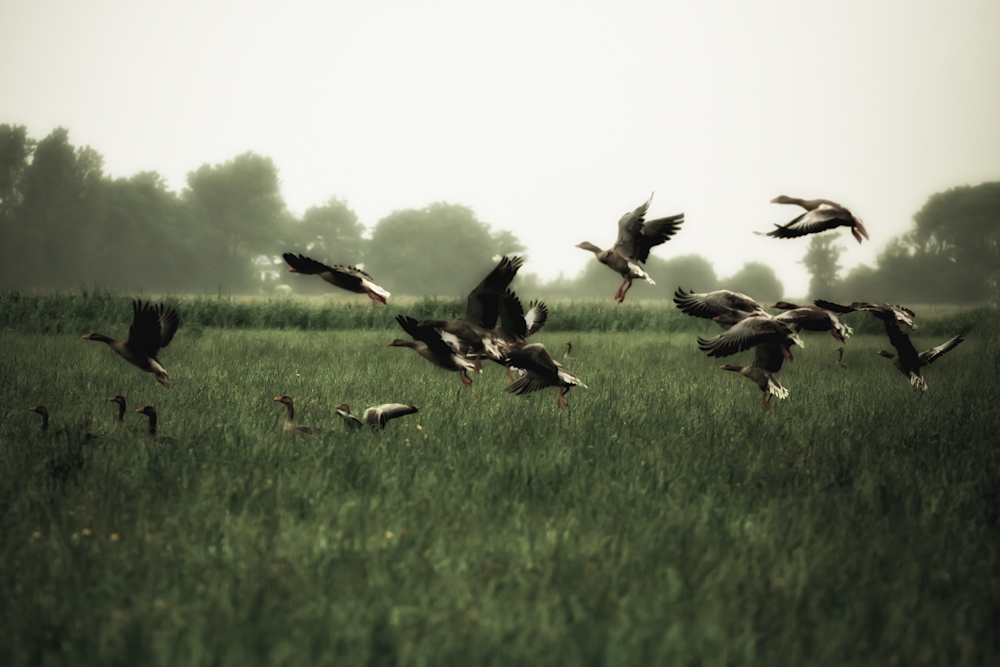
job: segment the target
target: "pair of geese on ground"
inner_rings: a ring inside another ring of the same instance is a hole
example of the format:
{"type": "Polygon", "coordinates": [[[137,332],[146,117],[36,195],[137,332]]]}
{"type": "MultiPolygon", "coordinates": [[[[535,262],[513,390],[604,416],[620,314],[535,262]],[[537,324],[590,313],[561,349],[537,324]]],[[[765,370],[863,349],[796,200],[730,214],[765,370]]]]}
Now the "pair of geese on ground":
{"type": "Polygon", "coordinates": [[[923,393],[926,389],[926,383],[919,370],[964,341],[965,330],[941,345],[918,354],[905,331],[905,325],[915,329],[913,311],[903,307],[885,303],[856,302],[845,306],[818,299],[812,306],[801,306],[781,301],[771,307],[784,310],[780,315],[772,316],[758,303],[745,295],[725,290],[697,294],[679,289],[675,293],[674,302],[680,310],[691,316],[712,319],[724,327],[725,332],[711,339],[698,338],[699,348],[711,357],[723,357],[754,348],[756,357],[750,366],[722,365],[723,369],[740,373],[757,384],[764,393],[762,410],[770,409],[771,397],[786,398],[788,394],[773,375],[781,369],[784,360],[795,360],[790,348],[793,344],[805,347],[797,331],[827,331],[842,344],[853,331],[839,316],[856,311],[869,312],[882,321],[898,356],[881,349],[878,354],[891,359],[898,370],[908,377],[914,390],[923,393]]]}

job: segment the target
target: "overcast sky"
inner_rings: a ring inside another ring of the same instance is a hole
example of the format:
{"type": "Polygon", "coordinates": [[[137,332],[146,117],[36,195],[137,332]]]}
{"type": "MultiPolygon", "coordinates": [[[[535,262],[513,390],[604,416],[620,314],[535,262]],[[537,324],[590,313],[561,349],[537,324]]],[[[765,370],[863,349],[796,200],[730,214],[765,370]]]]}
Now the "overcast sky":
{"type": "Polygon", "coordinates": [[[785,2],[294,2],[0,0],[0,123],[24,124],[36,140],[62,125],[76,146],[90,145],[105,157],[105,172],[116,177],[157,170],[179,191],[189,171],[252,150],[275,160],[289,208],[297,214],[334,196],[345,199],[367,227],[394,210],[443,201],[467,205],[496,229],[510,229],[530,248],[527,269],[548,278],[575,274],[594,256],[573,246],[584,239],[606,248],[615,242],[617,219],[656,191],[649,217],[687,213],[681,233],[654,253],[666,258],[695,252],[710,258],[722,278],[752,259],[773,265],[790,295],[804,294],[808,277],[799,263],[809,239],[777,240],[752,235],[798,215],[791,207],[768,204],[777,194],[840,201],[864,220],[872,240],[859,247],[845,228],[838,231],[845,266],[871,262],[890,237],[903,233],[930,193],[1000,178],[1000,4],[997,0],[785,2]]]}

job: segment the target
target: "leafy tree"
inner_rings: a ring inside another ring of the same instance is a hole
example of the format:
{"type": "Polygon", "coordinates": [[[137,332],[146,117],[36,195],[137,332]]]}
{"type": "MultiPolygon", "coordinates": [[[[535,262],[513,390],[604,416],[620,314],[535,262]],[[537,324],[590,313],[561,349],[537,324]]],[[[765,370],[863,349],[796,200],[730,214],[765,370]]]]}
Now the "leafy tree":
{"type": "Polygon", "coordinates": [[[17,212],[19,232],[15,241],[21,249],[32,249],[32,254],[20,255],[15,264],[25,286],[48,287],[71,287],[91,278],[89,251],[101,240],[92,233],[101,213],[101,187],[103,158],[90,147],[75,149],[69,142],[68,130],[59,127],[37,144],[31,162],[23,172],[21,193],[23,197],[17,212]]]}
{"type": "Polygon", "coordinates": [[[464,295],[480,281],[495,263],[494,257],[510,246],[510,238],[500,237],[501,247],[486,223],[480,222],[471,208],[439,202],[422,209],[410,209],[394,212],[379,221],[374,229],[366,256],[365,267],[381,285],[393,293],[455,296],[464,295]]]}
{"type": "Polygon", "coordinates": [[[308,208],[299,224],[293,223],[290,228],[292,232],[292,245],[300,249],[295,251],[307,254],[311,253],[326,262],[340,264],[355,265],[362,262],[363,239],[364,227],[358,220],[356,213],[348,207],[346,202],[332,196],[325,204],[308,208]]]}
{"type": "Polygon", "coordinates": [[[36,144],[36,142],[28,137],[26,127],[3,124],[0,128],[0,254],[0,284],[9,285],[16,278],[25,250],[22,244],[21,226],[17,224],[16,216],[23,199],[23,179],[36,144]]]}
{"type": "Polygon", "coordinates": [[[208,262],[206,278],[226,290],[253,285],[252,259],[261,254],[273,254],[282,226],[288,224],[287,210],[280,192],[278,170],[270,158],[257,155],[251,151],[219,165],[211,166],[206,164],[187,175],[188,188],[182,196],[198,226],[199,232],[198,245],[205,250],[203,259],[208,262]]]}
{"type": "Polygon", "coordinates": [[[837,289],[838,275],[842,267],[838,262],[843,248],[838,245],[834,245],[835,237],[828,234],[819,235],[813,235],[805,255],[801,261],[811,276],[809,287],[810,298],[833,298],[832,293],[837,289]]]}
{"type": "Polygon", "coordinates": [[[763,304],[775,302],[782,298],[784,290],[783,286],[772,268],[760,262],[748,262],[733,276],[723,281],[728,289],[746,294],[763,304]]]}
{"type": "Polygon", "coordinates": [[[975,186],[962,186],[932,195],[914,218],[914,228],[905,240],[914,248],[914,259],[941,274],[935,284],[944,288],[944,293],[936,295],[938,299],[954,302],[1000,301],[1000,182],[988,182],[975,186]]]}

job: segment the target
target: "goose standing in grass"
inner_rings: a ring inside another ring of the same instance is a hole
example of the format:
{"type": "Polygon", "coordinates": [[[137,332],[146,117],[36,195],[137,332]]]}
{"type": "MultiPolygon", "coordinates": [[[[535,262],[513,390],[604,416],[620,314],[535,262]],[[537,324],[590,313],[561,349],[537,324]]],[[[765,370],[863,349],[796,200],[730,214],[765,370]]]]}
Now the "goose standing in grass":
{"type": "Polygon", "coordinates": [[[283,253],[283,258],[290,267],[289,271],[306,275],[318,275],[325,281],[335,286],[348,291],[361,294],[367,294],[375,303],[386,304],[386,299],[392,295],[375,283],[371,276],[362,270],[352,266],[335,265],[329,266],[301,254],[283,253]]]}
{"type": "Polygon", "coordinates": [[[421,327],[414,318],[398,315],[396,319],[400,326],[413,338],[418,342],[396,339],[389,343],[389,346],[411,348],[421,356],[442,369],[458,372],[461,380],[467,387],[471,387],[472,379],[466,374],[475,369],[474,363],[466,358],[463,353],[458,338],[452,334],[433,327],[421,327]]]}
{"type": "Polygon", "coordinates": [[[127,341],[116,340],[99,333],[91,333],[82,338],[89,340],[94,340],[107,343],[114,351],[127,361],[144,371],[153,373],[156,381],[169,389],[169,378],[166,370],[157,358],[158,351],[170,343],[180,323],[176,310],[161,303],[154,306],[150,303],[133,300],[133,320],[127,341]]]}
{"type": "Polygon", "coordinates": [[[616,292],[615,299],[619,304],[623,303],[627,292],[635,279],[642,279],[652,284],[656,284],[640,265],[646,262],[651,248],[664,243],[676,234],[684,220],[683,213],[646,222],[645,217],[652,199],[652,193],[648,201],[631,212],[624,215],[619,221],[619,233],[613,248],[604,250],[589,242],[585,241],[575,246],[594,253],[599,261],[617,272],[623,277],[623,281],[616,292]]]}
{"type": "Polygon", "coordinates": [[[306,435],[316,434],[320,430],[314,427],[295,424],[294,417],[294,407],[292,398],[286,395],[274,397],[274,401],[284,404],[287,410],[283,428],[287,432],[291,432],[306,435]]]}
{"type": "Polygon", "coordinates": [[[572,387],[577,386],[587,388],[577,376],[552,359],[546,348],[540,344],[527,344],[516,349],[509,354],[506,361],[508,366],[524,371],[524,376],[507,387],[506,391],[522,395],[552,386],[559,387],[556,405],[560,408],[568,406],[565,396],[572,387]]]}
{"type": "Polygon", "coordinates": [[[886,328],[891,343],[897,352],[898,356],[884,350],[879,350],[878,354],[891,360],[898,370],[910,379],[911,387],[922,395],[927,388],[926,382],[920,373],[923,367],[932,363],[964,341],[967,332],[963,331],[939,346],[924,351],[918,354],[909,337],[906,333],[898,332],[893,324],[886,322],[886,328]]]}
{"type": "MultiPolygon", "coordinates": [[[[118,406],[118,413],[115,420],[114,427],[115,430],[120,430],[126,427],[125,426],[124,418],[126,411],[126,399],[121,395],[117,395],[109,398],[109,402],[115,402],[118,406]]],[[[134,427],[129,427],[129,430],[135,430],[134,427]]]]}
{"type": "Polygon", "coordinates": [[[137,413],[143,414],[149,418],[149,426],[148,435],[151,440],[162,443],[175,443],[178,441],[173,437],[161,435],[157,433],[157,412],[153,406],[148,405],[136,410],[137,413]]]}
{"type": "Polygon", "coordinates": [[[389,420],[418,412],[417,408],[411,405],[397,404],[385,404],[367,408],[360,418],[352,414],[349,405],[345,403],[338,405],[335,409],[348,427],[357,428],[367,426],[375,430],[382,430],[389,420]]]}
{"type": "Polygon", "coordinates": [[[34,412],[42,417],[41,433],[46,434],[49,426],[49,413],[45,405],[38,405],[27,408],[28,410],[34,412]]]}
{"type": "Polygon", "coordinates": [[[869,312],[884,323],[887,327],[891,325],[896,326],[901,333],[906,333],[905,325],[913,329],[917,328],[913,321],[915,315],[914,311],[902,306],[886,303],[853,302],[846,306],[823,300],[815,300],[815,305],[833,312],[843,314],[859,311],[869,312]]]}
{"type": "Polygon", "coordinates": [[[815,305],[801,306],[783,301],[778,301],[771,307],[786,311],[774,317],[776,320],[786,323],[790,323],[803,330],[820,332],[829,331],[836,340],[842,343],[854,332],[843,320],[838,313],[815,305]]]}
{"type": "MultiPolygon", "coordinates": [[[[455,320],[438,320],[428,319],[418,323],[417,327],[430,327],[453,335],[468,346],[468,350],[474,355],[474,368],[476,372],[481,372],[481,356],[486,356],[499,361],[503,356],[492,331],[496,327],[501,314],[501,304],[510,294],[508,287],[523,263],[523,259],[517,256],[510,258],[504,256],[497,265],[468,295],[465,315],[455,320]]],[[[521,340],[526,334],[523,315],[518,322],[509,318],[507,325],[517,328],[509,333],[521,340]]]]}
{"type": "Polygon", "coordinates": [[[567,341],[563,344],[567,347],[562,357],[564,361],[571,361],[574,359],[571,355],[573,345],[571,341],[567,341]]]}
{"type": "Polygon", "coordinates": [[[835,202],[824,199],[805,200],[782,195],[771,200],[771,203],[784,204],[796,204],[807,211],[784,225],[775,225],[776,229],[763,235],[775,238],[795,238],[836,228],[842,226],[847,226],[859,244],[869,236],[861,220],[845,207],[835,202]]]}

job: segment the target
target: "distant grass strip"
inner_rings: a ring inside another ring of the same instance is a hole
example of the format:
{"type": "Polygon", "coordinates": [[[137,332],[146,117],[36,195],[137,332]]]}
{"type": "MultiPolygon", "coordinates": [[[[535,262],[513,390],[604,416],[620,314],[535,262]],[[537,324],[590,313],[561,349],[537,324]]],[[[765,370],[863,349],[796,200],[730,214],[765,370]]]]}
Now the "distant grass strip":
{"type": "MultiPolygon", "coordinates": [[[[198,335],[203,328],[296,330],[301,331],[382,331],[398,329],[395,318],[400,313],[420,319],[448,319],[460,317],[465,309],[465,300],[427,298],[403,304],[391,302],[388,306],[376,305],[367,300],[342,301],[320,304],[305,299],[277,298],[254,300],[227,297],[167,296],[161,300],[176,307],[187,335],[198,335]]],[[[131,295],[98,290],[39,294],[0,292],[0,330],[47,334],[62,333],[87,334],[95,331],[123,338],[132,319],[131,295]]],[[[719,328],[711,322],[690,317],[679,312],[671,302],[638,302],[619,305],[609,302],[583,301],[555,301],[548,303],[550,314],[545,330],[550,332],[565,331],[624,332],[635,331],[684,332],[715,335],[719,328]]],[[[918,309],[919,334],[938,336],[953,335],[962,329],[1000,328],[1000,311],[994,308],[977,308],[935,317],[918,309]]],[[[882,324],[866,313],[854,313],[845,318],[858,334],[883,334],[882,324]]]]}

